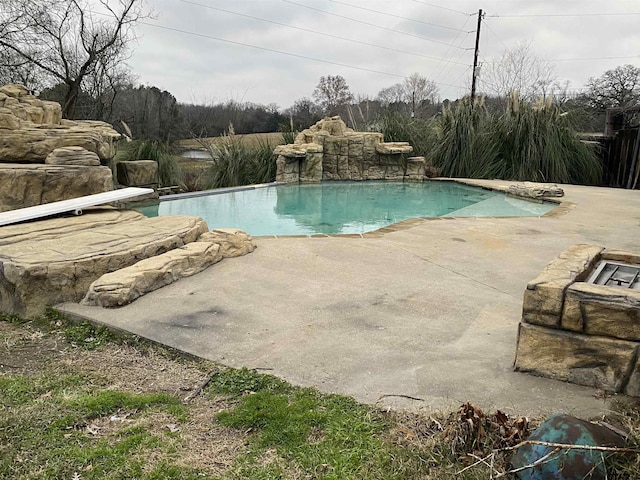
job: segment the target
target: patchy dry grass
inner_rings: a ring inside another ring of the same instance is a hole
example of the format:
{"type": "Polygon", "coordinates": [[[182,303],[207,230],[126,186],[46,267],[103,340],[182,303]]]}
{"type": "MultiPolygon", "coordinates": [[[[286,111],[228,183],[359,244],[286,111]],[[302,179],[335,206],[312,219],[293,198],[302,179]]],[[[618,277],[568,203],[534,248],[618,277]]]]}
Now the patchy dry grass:
{"type": "MultiPolygon", "coordinates": [[[[248,147],[254,147],[266,143],[268,143],[275,146],[284,143],[283,135],[282,132],[273,132],[269,133],[237,134],[233,135],[240,140],[248,147]]],[[[203,143],[210,144],[221,145],[225,140],[225,136],[218,137],[211,137],[192,139],[186,139],[178,141],[177,144],[180,148],[187,149],[201,149],[203,143]]]]}
{"type": "MultiPolygon", "coordinates": [[[[295,387],[274,377],[245,369],[230,369],[208,362],[179,356],[173,351],[153,346],[132,337],[122,339],[86,324],[71,325],[63,318],[52,313],[42,320],[26,323],[0,314],[0,477],[16,479],[220,479],[486,479],[491,475],[488,467],[483,464],[461,471],[498,448],[516,444],[536,423],[527,425],[522,418],[508,418],[499,412],[490,415],[467,403],[457,411],[444,414],[382,410],[357,403],[349,397],[325,394],[313,389],[295,387]]],[[[640,444],[640,407],[626,404],[613,419],[632,433],[631,446],[640,444]]],[[[611,462],[609,479],[635,478],[640,470],[639,456],[618,457],[611,462]]],[[[503,452],[494,456],[493,472],[509,470],[509,455],[503,452]]]]}

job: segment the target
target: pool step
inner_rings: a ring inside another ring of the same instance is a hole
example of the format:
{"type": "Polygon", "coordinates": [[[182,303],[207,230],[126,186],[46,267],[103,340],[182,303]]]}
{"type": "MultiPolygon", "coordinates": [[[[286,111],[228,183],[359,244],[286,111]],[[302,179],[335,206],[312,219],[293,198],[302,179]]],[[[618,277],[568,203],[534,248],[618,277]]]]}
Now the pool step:
{"type": "Polygon", "coordinates": [[[178,280],[198,273],[225,258],[244,255],[253,251],[255,247],[252,238],[242,231],[233,229],[224,229],[203,233],[196,242],[188,244],[165,253],[142,260],[131,266],[103,275],[92,283],[82,303],[86,305],[109,307],[116,307],[128,304],[141,296],[178,280]]]}
{"type": "Polygon", "coordinates": [[[185,277],[193,275],[222,260],[220,252],[220,245],[207,242],[194,242],[160,255],[142,260],[131,266],[112,272],[103,275],[91,284],[87,294],[81,302],[86,305],[109,307],[115,307],[128,304],[141,296],[185,277]]]}

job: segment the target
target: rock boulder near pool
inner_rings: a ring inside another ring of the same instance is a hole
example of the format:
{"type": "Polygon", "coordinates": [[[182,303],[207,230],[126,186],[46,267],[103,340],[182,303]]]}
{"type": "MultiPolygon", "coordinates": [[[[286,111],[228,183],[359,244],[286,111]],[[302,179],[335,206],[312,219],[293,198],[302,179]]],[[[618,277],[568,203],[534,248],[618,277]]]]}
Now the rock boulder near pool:
{"type": "Polygon", "coordinates": [[[225,258],[241,256],[253,252],[256,247],[251,236],[239,229],[221,229],[202,233],[196,242],[177,248],[166,253],[143,260],[131,266],[102,276],[92,283],[82,303],[89,305],[108,307],[116,307],[128,304],[141,296],[185,277],[193,275],[218,262],[225,258]]]}
{"type": "Polygon", "coordinates": [[[287,183],[302,182],[318,182],[326,180],[373,180],[422,181],[428,173],[432,177],[436,170],[431,168],[427,169],[424,157],[409,157],[414,150],[408,142],[384,142],[383,134],[375,132],[357,132],[347,127],[339,116],[325,118],[297,135],[293,144],[281,145],[275,149],[277,171],[276,181],[287,183]]]}
{"type": "Polygon", "coordinates": [[[0,88],[0,186],[0,212],[68,199],[113,190],[113,184],[110,169],[100,163],[109,161],[115,156],[120,135],[109,124],[98,121],[69,121],[61,118],[61,108],[58,103],[40,100],[20,85],[6,85],[0,88]]]}
{"type": "Polygon", "coordinates": [[[88,210],[81,216],[57,218],[0,227],[0,311],[31,317],[43,313],[45,308],[62,302],[79,301],[84,297],[91,283],[103,275],[135,264],[141,260],[167,252],[195,241],[208,229],[206,224],[200,217],[182,216],[168,216],[148,218],[137,212],[105,209],[88,210]]]}

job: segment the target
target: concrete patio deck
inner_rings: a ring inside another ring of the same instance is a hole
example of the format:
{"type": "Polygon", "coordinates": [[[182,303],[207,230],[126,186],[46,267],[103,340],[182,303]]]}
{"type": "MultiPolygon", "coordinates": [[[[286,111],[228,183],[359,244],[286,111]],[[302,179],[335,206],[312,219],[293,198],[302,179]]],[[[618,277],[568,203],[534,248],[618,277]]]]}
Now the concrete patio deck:
{"type": "MultiPolygon", "coordinates": [[[[548,262],[573,243],[589,243],[631,251],[640,251],[640,191],[564,185],[566,208],[562,215],[537,218],[474,218],[421,220],[406,228],[376,236],[309,238],[257,238],[258,249],[252,254],[223,263],[140,298],[132,304],[115,310],[66,303],[58,308],[68,313],[116,327],[193,354],[236,367],[259,368],[296,384],[317,386],[320,390],[351,395],[361,401],[374,403],[383,395],[408,395],[422,400],[386,396],[379,404],[400,407],[451,408],[467,401],[513,413],[534,415],[562,411],[585,417],[606,411],[610,399],[604,399],[594,390],[512,371],[524,288],[548,262]]],[[[494,187],[507,182],[473,181],[475,185],[494,187]]]]}

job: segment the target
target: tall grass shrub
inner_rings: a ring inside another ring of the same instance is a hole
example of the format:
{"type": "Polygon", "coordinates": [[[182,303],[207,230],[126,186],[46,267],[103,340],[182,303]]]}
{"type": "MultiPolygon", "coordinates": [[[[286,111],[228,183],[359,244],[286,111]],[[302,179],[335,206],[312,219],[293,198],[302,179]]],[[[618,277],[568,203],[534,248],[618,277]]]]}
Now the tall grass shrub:
{"type": "Polygon", "coordinates": [[[548,182],[586,184],[591,185],[600,183],[602,175],[602,168],[593,148],[579,140],[571,122],[570,114],[562,111],[549,99],[532,104],[528,103],[521,103],[517,96],[511,95],[505,113],[496,119],[494,127],[495,131],[494,136],[499,139],[500,159],[499,170],[495,175],[499,178],[548,182]]]}
{"type": "Polygon", "coordinates": [[[481,103],[472,108],[468,102],[461,101],[454,108],[445,108],[435,122],[435,137],[434,148],[430,155],[435,165],[442,170],[442,175],[450,177],[483,178],[494,178],[500,162],[498,156],[498,140],[494,134],[495,118],[481,103]]]}
{"type": "Polygon", "coordinates": [[[521,102],[517,95],[512,95],[504,113],[491,113],[480,101],[473,108],[468,101],[460,101],[454,106],[445,107],[440,115],[430,120],[413,119],[398,113],[389,113],[379,119],[377,125],[384,133],[386,141],[408,141],[414,146],[414,154],[424,156],[433,160],[435,166],[440,168],[443,176],[452,177],[479,178],[598,185],[602,180],[602,167],[594,150],[578,138],[570,113],[563,112],[549,100],[532,103],[521,102]]]}
{"type": "Polygon", "coordinates": [[[261,139],[253,146],[246,145],[241,138],[231,135],[227,135],[219,142],[207,144],[207,148],[214,161],[208,172],[205,182],[206,188],[217,188],[256,184],[271,182],[275,180],[276,164],[273,152],[274,146],[267,140],[261,139]]]}
{"type": "Polygon", "coordinates": [[[410,116],[397,112],[390,111],[381,116],[373,123],[369,125],[369,130],[377,130],[383,132],[385,142],[408,142],[413,146],[415,155],[420,156],[427,156],[431,152],[435,139],[434,119],[411,118],[410,116]]]}

